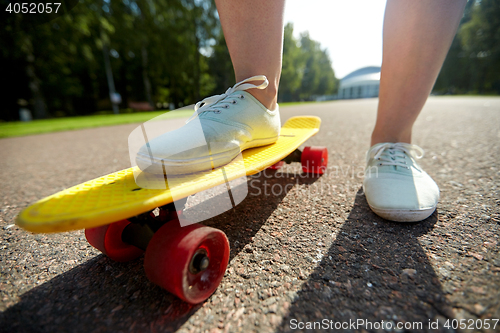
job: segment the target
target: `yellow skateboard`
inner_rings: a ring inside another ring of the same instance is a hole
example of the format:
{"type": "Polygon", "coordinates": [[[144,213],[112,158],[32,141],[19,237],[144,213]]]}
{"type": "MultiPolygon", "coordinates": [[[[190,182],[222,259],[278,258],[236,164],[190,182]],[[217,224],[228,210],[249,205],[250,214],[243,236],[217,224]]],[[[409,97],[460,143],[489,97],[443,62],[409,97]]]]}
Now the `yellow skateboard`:
{"type": "Polygon", "coordinates": [[[187,222],[182,219],[182,209],[187,197],[232,181],[243,176],[257,173],[270,167],[277,169],[285,162],[301,162],[304,173],[322,174],[326,168],[328,155],[325,147],[306,147],[301,153],[297,148],[319,131],[321,119],[313,116],[291,117],[282,127],[279,139],[273,144],[243,151],[240,157],[227,165],[211,171],[184,175],[166,178],[143,174],[135,167],[119,171],[75,186],[45,198],[24,209],[17,217],[16,223],[27,231],[48,233],[84,229],[88,242],[115,261],[129,261],[146,252],[144,262],[146,274],[150,280],[190,303],[201,303],[213,293],[223,277],[229,259],[229,244],[224,233],[217,229],[187,222]],[[150,178],[144,187],[137,186],[141,177],[150,178]]]}

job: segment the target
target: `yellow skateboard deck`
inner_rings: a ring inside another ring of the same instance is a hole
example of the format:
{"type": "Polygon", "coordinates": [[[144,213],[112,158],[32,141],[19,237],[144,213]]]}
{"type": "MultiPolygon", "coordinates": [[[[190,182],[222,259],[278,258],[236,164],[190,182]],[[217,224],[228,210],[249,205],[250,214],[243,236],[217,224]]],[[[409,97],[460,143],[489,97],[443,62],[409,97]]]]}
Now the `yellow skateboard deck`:
{"type": "MultiPolygon", "coordinates": [[[[175,199],[184,198],[234,179],[241,177],[241,160],[239,164],[235,162],[214,170],[202,173],[182,175],[168,182],[168,189],[153,189],[139,188],[135,181],[134,174],[134,168],[125,169],[72,187],[45,198],[24,209],[18,216],[16,220],[17,224],[28,231],[48,233],[74,230],[97,227],[132,217],[170,203],[175,199]],[[224,178],[220,173],[224,169],[224,178]]],[[[291,117],[281,128],[280,137],[274,144],[245,150],[242,155],[246,175],[251,175],[259,172],[273,165],[288,156],[308,139],[319,131],[321,119],[313,116],[291,117]]]]}

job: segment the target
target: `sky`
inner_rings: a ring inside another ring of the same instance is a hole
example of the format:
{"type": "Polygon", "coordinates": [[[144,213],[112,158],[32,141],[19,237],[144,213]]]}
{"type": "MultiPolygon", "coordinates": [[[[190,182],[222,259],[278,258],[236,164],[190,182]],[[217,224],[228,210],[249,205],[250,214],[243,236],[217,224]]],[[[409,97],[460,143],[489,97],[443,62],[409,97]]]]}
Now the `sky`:
{"type": "Polygon", "coordinates": [[[322,49],[328,49],[333,68],[337,78],[342,78],[354,70],[368,66],[380,66],[382,59],[382,26],[386,0],[287,0],[285,11],[285,24],[291,21],[294,25],[294,34],[297,38],[301,32],[308,31],[312,39],[320,43],[322,49]]]}

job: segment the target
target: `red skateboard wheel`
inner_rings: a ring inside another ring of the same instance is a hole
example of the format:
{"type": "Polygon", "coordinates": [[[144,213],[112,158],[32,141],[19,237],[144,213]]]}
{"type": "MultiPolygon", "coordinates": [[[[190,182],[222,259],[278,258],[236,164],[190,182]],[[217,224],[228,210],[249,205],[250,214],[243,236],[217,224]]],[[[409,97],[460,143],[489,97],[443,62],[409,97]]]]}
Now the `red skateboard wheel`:
{"type": "Polygon", "coordinates": [[[318,147],[312,146],[314,147],[305,147],[302,152],[301,159],[302,169],[304,173],[323,174],[326,170],[328,162],[328,151],[326,147],[318,147]]]}
{"type": "Polygon", "coordinates": [[[155,233],[146,250],[144,262],[145,271],[150,281],[169,291],[188,303],[196,304],[204,301],[215,291],[223,277],[229,260],[229,243],[224,233],[220,230],[196,224],[192,224],[181,228],[178,221],[171,221],[163,226],[155,233]]]}
{"type": "Polygon", "coordinates": [[[103,226],[89,229],[85,229],[85,236],[90,245],[91,245],[106,255],[111,259],[120,262],[124,262],[132,260],[140,256],[144,251],[132,245],[123,242],[121,236],[124,229],[130,222],[127,220],[120,220],[122,221],[103,226]]]}

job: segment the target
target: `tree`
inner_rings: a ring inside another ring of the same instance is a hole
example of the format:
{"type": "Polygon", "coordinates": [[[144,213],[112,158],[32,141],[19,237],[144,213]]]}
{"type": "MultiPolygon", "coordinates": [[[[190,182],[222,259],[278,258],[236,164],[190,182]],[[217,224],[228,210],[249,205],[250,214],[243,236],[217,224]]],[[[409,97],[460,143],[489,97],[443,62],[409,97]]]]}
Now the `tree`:
{"type": "Polygon", "coordinates": [[[468,2],[459,28],[435,85],[434,92],[441,93],[500,93],[500,2],[493,0],[473,0],[468,2]]]}
{"type": "Polygon", "coordinates": [[[469,91],[482,93],[495,91],[500,94],[500,2],[493,0],[483,0],[476,3],[472,11],[471,19],[462,26],[459,33],[463,50],[470,60],[470,78],[469,91]]]}
{"type": "MultiPolygon", "coordinates": [[[[0,59],[5,65],[5,77],[11,78],[12,84],[8,87],[1,119],[8,120],[18,119],[17,99],[29,100],[29,109],[42,111],[45,104],[48,116],[90,114],[110,107],[104,57],[109,56],[116,89],[123,97],[123,106],[127,107],[127,101],[147,101],[151,104],[172,102],[177,106],[196,102],[202,96],[212,93],[215,81],[209,71],[207,57],[199,51],[213,44],[220,28],[213,0],[167,0],[159,1],[139,0],[103,1],[80,0],[79,4],[67,13],[49,22],[27,30],[17,29],[15,20],[7,22],[1,31],[1,44],[0,59]]],[[[43,117],[43,112],[37,112],[37,117],[43,117]]]]}
{"type": "Polygon", "coordinates": [[[217,95],[225,91],[231,86],[235,85],[235,75],[229,52],[227,46],[224,36],[221,29],[217,38],[216,43],[211,49],[212,52],[208,60],[209,69],[214,81],[214,90],[217,95]]]}
{"type": "Polygon", "coordinates": [[[284,29],[284,39],[283,52],[282,71],[279,89],[279,102],[287,102],[299,99],[299,91],[304,73],[305,59],[303,52],[298,44],[298,42],[293,35],[293,23],[288,23],[284,29]]]}
{"type": "Polygon", "coordinates": [[[338,86],[338,81],[335,76],[327,50],[322,50],[320,43],[311,39],[307,32],[300,34],[300,44],[293,35],[293,24],[289,23],[285,27],[284,33],[283,62],[279,91],[279,102],[306,100],[310,100],[315,96],[333,94],[338,86]]]}

